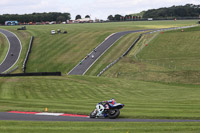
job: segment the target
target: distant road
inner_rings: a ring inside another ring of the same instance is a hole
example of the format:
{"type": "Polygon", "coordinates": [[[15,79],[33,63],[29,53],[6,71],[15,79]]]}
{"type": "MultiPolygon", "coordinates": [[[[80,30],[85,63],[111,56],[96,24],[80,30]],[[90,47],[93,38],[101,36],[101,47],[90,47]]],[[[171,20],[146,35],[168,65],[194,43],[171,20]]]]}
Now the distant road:
{"type": "Polygon", "coordinates": [[[92,51],[87,59],[83,59],[81,62],[81,65],[80,63],[71,70],[68,74],[69,75],[84,75],[89,69],[103,54],[116,42],[122,37],[127,34],[132,33],[140,32],[145,31],[149,31],[147,30],[136,30],[134,31],[128,31],[120,32],[113,34],[109,37],[96,48],[95,51],[92,51]],[[94,55],[93,59],[92,56],[92,55],[94,55]]]}
{"type": "Polygon", "coordinates": [[[11,67],[15,65],[15,64],[18,60],[20,56],[22,47],[21,48],[21,43],[17,36],[13,33],[9,31],[1,29],[0,28],[0,33],[1,33],[6,36],[7,39],[9,43],[9,48],[6,56],[2,63],[0,61],[0,74],[6,71],[11,68],[11,67]]]}

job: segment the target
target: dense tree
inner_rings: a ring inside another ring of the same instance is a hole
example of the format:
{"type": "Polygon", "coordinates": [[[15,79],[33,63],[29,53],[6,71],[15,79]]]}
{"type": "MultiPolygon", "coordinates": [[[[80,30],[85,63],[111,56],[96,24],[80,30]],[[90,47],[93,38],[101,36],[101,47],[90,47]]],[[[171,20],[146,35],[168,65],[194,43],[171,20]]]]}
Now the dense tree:
{"type": "Polygon", "coordinates": [[[144,11],[138,14],[126,15],[124,17],[118,14],[113,17],[114,16],[110,15],[108,16],[108,20],[113,21],[119,21],[128,20],[137,19],[137,20],[141,18],[164,18],[162,19],[168,18],[173,19],[171,18],[184,17],[196,17],[196,18],[200,16],[200,5],[188,4],[187,4],[183,6],[174,6],[167,8],[152,9],[148,10],[149,11],[144,11]]]}
{"type": "Polygon", "coordinates": [[[26,22],[35,22],[50,21],[61,21],[70,20],[71,18],[69,13],[63,13],[55,12],[52,12],[48,13],[39,13],[25,14],[21,15],[15,14],[8,14],[0,15],[0,24],[4,24],[6,20],[7,21],[15,21],[13,20],[18,21],[24,23],[24,22],[28,23],[26,22]]]}
{"type": "Polygon", "coordinates": [[[75,18],[75,20],[80,19],[81,19],[81,15],[77,15],[75,18]]]}
{"type": "Polygon", "coordinates": [[[90,18],[90,15],[86,15],[85,18],[90,18]]]}
{"type": "Polygon", "coordinates": [[[143,16],[145,18],[167,18],[184,17],[198,17],[200,14],[200,5],[187,4],[183,6],[174,6],[167,8],[152,9],[145,12],[143,16]]]}
{"type": "Polygon", "coordinates": [[[114,18],[114,20],[119,21],[120,21],[122,16],[118,14],[116,14],[114,18]]]}
{"type": "Polygon", "coordinates": [[[111,21],[115,20],[114,19],[113,15],[109,15],[107,19],[111,21]]]}
{"type": "Polygon", "coordinates": [[[57,18],[57,22],[62,22],[66,21],[66,18],[64,16],[60,16],[57,18]]]}
{"type": "Polygon", "coordinates": [[[132,20],[132,15],[126,15],[124,19],[125,20],[132,20]]]}

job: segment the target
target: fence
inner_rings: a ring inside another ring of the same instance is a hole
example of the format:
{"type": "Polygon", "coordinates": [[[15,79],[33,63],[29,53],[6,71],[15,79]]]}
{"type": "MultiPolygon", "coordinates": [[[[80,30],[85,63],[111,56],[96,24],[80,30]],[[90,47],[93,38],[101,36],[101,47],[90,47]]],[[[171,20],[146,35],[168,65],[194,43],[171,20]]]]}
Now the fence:
{"type": "Polygon", "coordinates": [[[0,77],[8,77],[21,76],[61,76],[61,72],[39,72],[37,73],[24,73],[10,74],[0,74],[0,77]]]}
{"type": "Polygon", "coordinates": [[[30,41],[28,50],[23,64],[23,71],[25,74],[26,70],[26,65],[28,61],[29,56],[31,52],[33,42],[34,38],[34,36],[32,36],[30,41]]]}
{"type": "Polygon", "coordinates": [[[122,59],[120,58],[122,58],[128,54],[135,45],[141,38],[143,34],[140,34],[139,36],[134,42],[128,49],[125,53],[113,62],[111,63],[105,68],[97,75],[98,77],[102,75],[105,71],[115,64],[120,60],[122,59]]]}

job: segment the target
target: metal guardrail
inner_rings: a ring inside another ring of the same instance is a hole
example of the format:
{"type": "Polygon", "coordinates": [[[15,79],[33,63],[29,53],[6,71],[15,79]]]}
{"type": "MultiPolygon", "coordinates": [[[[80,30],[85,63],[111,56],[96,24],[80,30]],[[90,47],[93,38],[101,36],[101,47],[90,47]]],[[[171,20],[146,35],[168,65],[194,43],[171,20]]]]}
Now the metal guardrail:
{"type": "Polygon", "coordinates": [[[27,76],[61,76],[62,75],[61,72],[37,72],[33,73],[23,73],[9,74],[0,74],[0,77],[12,77],[27,76]]]}
{"type": "Polygon", "coordinates": [[[23,71],[25,74],[26,70],[26,65],[28,61],[29,56],[31,52],[33,42],[34,38],[34,36],[32,36],[30,41],[28,50],[23,64],[23,71]]]}
{"type": "Polygon", "coordinates": [[[102,75],[105,71],[115,64],[125,56],[128,54],[135,45],[141,38],[143,34],[140,34],[139,36],[134,42],[128,49],[124,54],[114,61],[107,66],[105,66],[107,67],[103,69],[97,76],[98,77],[102,75]]]}

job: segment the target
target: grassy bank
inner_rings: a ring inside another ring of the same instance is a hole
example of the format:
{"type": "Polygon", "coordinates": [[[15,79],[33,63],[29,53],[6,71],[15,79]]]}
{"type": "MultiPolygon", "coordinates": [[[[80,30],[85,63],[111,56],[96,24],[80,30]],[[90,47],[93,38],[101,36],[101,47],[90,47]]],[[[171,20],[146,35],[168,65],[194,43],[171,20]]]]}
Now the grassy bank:
{"type": "Polygon", "coordinates": [[[200,56],[199,52],[200,48],[199,45],[200,37],[199,39],[200,31],[200,27],[193,27],[195,28],[185,29],[183,33],[181,30],[171,31],[164,32],[164,34],[158,33],[144,36],[142,39],[126,58],[120,61],[117,65],[113,66],[110,70],[105,73],[104,76],[131,79],[137,80],[154,81],[174,82],[181,83],[190,83],[199,84],[200,82],[199,78],[200,72],[199,61],[200,63],[200,56]],[[145,46],[146,43],[149,46],[145,46]]]}

